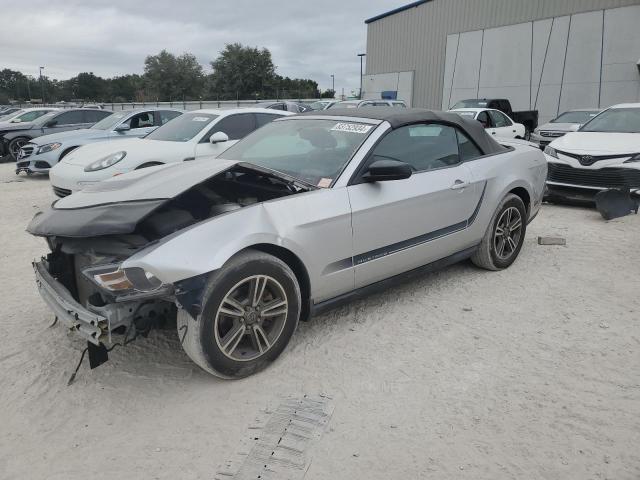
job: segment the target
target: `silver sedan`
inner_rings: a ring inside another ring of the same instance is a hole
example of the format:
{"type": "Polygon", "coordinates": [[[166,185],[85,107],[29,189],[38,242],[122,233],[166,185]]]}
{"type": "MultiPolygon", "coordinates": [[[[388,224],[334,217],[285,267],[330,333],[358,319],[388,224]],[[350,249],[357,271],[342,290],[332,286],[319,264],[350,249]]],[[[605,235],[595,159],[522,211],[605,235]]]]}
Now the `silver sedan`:
{"type": "Polygon", "coordinates": [[[120,332],[127,341],[160,319],[177,315],[177,333],[187,354],[206,371],[223,378],[240,378],[262,370],[282,353],[301,320],[404,279],[468,258],[480,267],[491,270],[507,268],[516,260],[524,241],[527,225],[540,210],[547,168],[544,154],[537,148],[525,144],[501,145],[488,136],[479,123],[451,114],[423,110],[380,108],[333,110],[282,118],[260,128],[214,159],[154,167],[119,176],[57,201],[51,209],[37,215],[27,229],[33,234],[46,237],[52,253],[34,265],[40,293],[56,315],[89,341],[89,349],[100,351],[92,357],[105,360],[107,347],[120,332]]]}

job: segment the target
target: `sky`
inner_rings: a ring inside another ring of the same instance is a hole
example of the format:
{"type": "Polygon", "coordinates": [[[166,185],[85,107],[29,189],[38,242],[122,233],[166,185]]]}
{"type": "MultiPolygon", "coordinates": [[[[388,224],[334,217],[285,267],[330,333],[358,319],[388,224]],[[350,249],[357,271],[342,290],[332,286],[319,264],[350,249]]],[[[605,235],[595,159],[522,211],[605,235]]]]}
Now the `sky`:
{"type": "Polygon", "coordinates": [[[165,49],[175,54],[193,53],[208,73],[212,70],[209,64],[227,44],[237,42],[250,46],[269,48],[279,75],[295,78],[309,78],[317,81],[322,91],[331,87],[331,74],[335,75],[336,90],[349,92],[359,86],[359,59],[356,54],[366,52],[366,19],[405,4],[411,0],[154,0],[141,1],[121,0],[29,0],[28,14],[24,10],[21,1],[1,0],[3,19],[10,19],[0,30],[0,69],[9,68],[37,77],[39,65],[45,67],[43,74],[55,79],[67,79],[81,72],[91,72],[104,77],[143,72],[145,57],[165,49]]]}

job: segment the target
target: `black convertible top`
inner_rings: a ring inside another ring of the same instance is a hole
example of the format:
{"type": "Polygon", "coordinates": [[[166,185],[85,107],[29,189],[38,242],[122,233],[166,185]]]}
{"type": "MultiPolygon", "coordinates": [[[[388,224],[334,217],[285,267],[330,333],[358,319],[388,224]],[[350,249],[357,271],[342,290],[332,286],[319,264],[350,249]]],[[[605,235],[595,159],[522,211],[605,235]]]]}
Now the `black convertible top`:
{"type": "Polygon", "coordinates": [[[360,108],[332,108],[328,110],[316,111],[303,113],[302,116],[336,116],[366,118],[377,120],[386,121],[395,129],[403,126],[417,123],[432,122],[447,124],[460,128],[466,132],[485,154],[499,153],[507,150],[486,133],[484,127],[478,121],[465,118],[457,114],[453,113],[414,108],[382,107],[362,107],[360,108]]]}

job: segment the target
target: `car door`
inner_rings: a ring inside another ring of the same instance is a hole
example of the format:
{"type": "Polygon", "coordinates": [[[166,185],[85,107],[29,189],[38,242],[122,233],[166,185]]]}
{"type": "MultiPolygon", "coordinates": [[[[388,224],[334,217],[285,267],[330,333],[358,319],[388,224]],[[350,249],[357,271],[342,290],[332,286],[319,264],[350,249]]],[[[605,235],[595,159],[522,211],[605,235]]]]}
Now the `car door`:
{"type": "Polygon", "coordinates": [[[493,125],[489,133],[496,136],[506,138],[513,138],[517,135],[517,131],[509,118],[503,113],[497,110],[489,110],[488,113],[491,119],[493,125]]]}
{"type": "Polygon", "coordinates": [[[357,175],[364,173],[368,164],[381,159],[402,161],[411,165],[414,172],[409,179],[371,183],[365,183],[357,176],[348,188],[352,211],[353,243],[356,287],[361,287],[448,256],[471,246],[473,242],[466,230],[482,194],[481,186],[475,183],[460,151],[459,138],[468,138],[452,126],[431,123],[405,126],[391,131],[375,146],[357,175]]]}
{"type": "Polygon", "coordinates": [[[195,151],[195,157],[208,156],[217,156],[241,139],[253,131],[257,128],[255,113],[249,112],[228,115],[220,118],[212,125],[196,146],[195,151]],[[211,144],[210,140],[211,136],[217,132],[223,132],[228,136],[229,141],[211,144]]]}

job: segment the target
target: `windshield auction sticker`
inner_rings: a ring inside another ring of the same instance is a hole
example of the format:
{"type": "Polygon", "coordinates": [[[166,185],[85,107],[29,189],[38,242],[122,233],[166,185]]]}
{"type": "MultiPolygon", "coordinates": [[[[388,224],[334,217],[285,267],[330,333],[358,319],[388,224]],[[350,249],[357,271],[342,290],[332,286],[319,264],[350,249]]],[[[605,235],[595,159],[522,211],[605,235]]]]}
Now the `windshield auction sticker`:
{"type": "Polygon", "coordinates": [[[209,121],[209,118],[207,117],[202,117],[196,116],[198,117],[193,117],[192,121],[197,122],[205,122],[209,121]]]}
{"type": "Polygon", "coordinates": [[[368,132],[372,127],[371,125],[360,124],[352,123],[337,123],[330,131],[337,131],[353,133],[364,134],[368,132]]]}
{"type": "Polygon", "coordinates": [[[332,180],[331,178],[321,178],[317,185],[318,187],[323,188],[329,188],[331,184],[332,180]]]}

